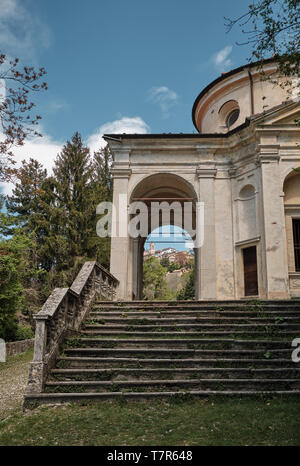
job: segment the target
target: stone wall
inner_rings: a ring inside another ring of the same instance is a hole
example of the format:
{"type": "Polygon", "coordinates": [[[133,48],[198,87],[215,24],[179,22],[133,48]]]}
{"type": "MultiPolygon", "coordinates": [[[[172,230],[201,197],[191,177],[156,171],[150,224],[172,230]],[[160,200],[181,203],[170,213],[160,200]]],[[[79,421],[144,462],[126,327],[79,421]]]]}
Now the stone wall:
{"type": "Polygon", "coordinates": [[[6,343],[6,357],[15,355],[26,351],[29,349],[34,347],[34,339],[26,339],[28,340],[23,340],[12,342],[10,342],[6,343]]]}

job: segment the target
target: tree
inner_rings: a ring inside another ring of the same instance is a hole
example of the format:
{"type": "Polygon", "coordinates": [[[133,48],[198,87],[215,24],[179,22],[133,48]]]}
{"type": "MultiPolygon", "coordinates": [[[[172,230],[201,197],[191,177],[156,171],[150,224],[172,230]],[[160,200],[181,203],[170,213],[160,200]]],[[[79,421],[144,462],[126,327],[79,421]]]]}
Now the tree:
{"type": "Polygon", "coordinates": [[[4,54],[0,54],[0,120],[2,136],[0,140],[0,180],[7,180],[11,178],[14,172],[12,166],[15,162],[13,157],[12,146],[21,146],[29,135],[36,136],[41,136],[36,128],[41,118],[40,115],[33,115],[33,109],[35,105],[31,99],[31,95],[42,90],[47,90],[47,86],[46,82],[41,82],[41,78],[46,74],[46,70],[42,67],[37,70],[33,67],[21,66],[18,58],[11,60],[4,54]]]}
{"type": "Polygon", "coordinates": [[[88,240],[93,231],[93,227],[94,207],[91,202],[92,195],[92,191],[90,183],[92,170],[89,149],[84,146],[81,137],[77,131],[71,141],[67,141],[60,154],[57,156],[53,170],[54,176],[54,191],[56,198],[56,204],[57,208],[55,221],[59,224],[59,230],[66,241],[67,247],[65,259],[64,268],[72,265],[74,258],[79,256],[83,256],[87,253],[88,247],[88,240]]]}
{"type": "Polygon", "coordinates": [[[8,213],[4,211],[5,200],[4,196],[0,194],[0,240],[2,240],[4,236],[10,235],[11,231],[11,226],[14,222],[14,220],[8,213]]]}
{"type": "Polygon", "coordinates": [[[186,281],[184,286],[183,287],[177,294],[176,299],[179,300],[190,300],[195,299],[195,295],[194,276],[194,269],[192,269],[187,275],[186,281]]]}
{"type": "Polygon", "coordinates": [[[22,228],[26,227],[34,214],[36,214],[39,208],[40,199],[42,192],[42,184],[45,180],[47,176],[47,172],[37,160],[30,158],[29,162],[23,160],[21,168],[16,173],[16,182],[11,196],[8,196],[6,204],[8,212],[14,215],[15,223],[22,228]]]}
{"type": "Polygon", "coordinates": [[[160,262],[163,267],[166,268],[169,272],[170,262],[168,257],[163,257],[160,262]]]}
{"type": "Polygon", "coordinates": [[[18,327],[17,313],[26,310],[28,312],[27,306],[24,297],[25,288],[31,288],[31,284],[38,272],[33,264],[32,257],[34,250],[34,246],[31,238],[26,235],[16,231],[13,237],[8,240],[0,241],[0,338],[10,341],[16,339],[18,327]]]}
{"type": "Polygon", "coordinates": [[[144,264],[143,283],[143,289],[144,299],[149,300],[166,299],[170,299],[170,294],[168,290],[165,278],[167,270],[161,265],[159,260],[155,257],[151,257],[146,260],[144,264]]]}
{"type": "Polygon", "coordinates": [[[94,258],[105,267],[109,269],[110,259],[110,246],[111,242],[110,237],[99,238],[96,233],[96,224],[100,217],[96,213],[96,208],[98,204],[104,201],[112,201],[113,191],[113,181],[111,172],[112,154],[107,144],[106,146],[98,151],[94,152],[92,167],[91,194],[91,204],[93,208],[94,217],[93,220],[93,229],[89,238],[88,247],[89,255],[94,258]]]}
{"type": "Polygon", "coordinates": [[[112,201],[113,189],[113,181],[111,171],[111,167],[113,159],[112,154],[110,150],[108,144],[105,147],[95,152],[94,151],[93,169],[93,173],[92,177],[98,191],[97,196],[103,199],[108,201],[112,201]]]}
{"type": "Polygon", "coordinates": [[[245,42],[237,45],[250,45],[252,49],[250,60],[259,62],[262,72],[262,64],[263,60],[270,57],[274,57],[278,63],[278,68],[280,75],[289,77],[300,76],[300,4],[299,0],[258,0],[253,2],[248,7],[248,11],[235,19],[225,18],[225,25],[229,33],[235,25],[239,25],[242,29],[242,33],[246,36],[245,42]]]}

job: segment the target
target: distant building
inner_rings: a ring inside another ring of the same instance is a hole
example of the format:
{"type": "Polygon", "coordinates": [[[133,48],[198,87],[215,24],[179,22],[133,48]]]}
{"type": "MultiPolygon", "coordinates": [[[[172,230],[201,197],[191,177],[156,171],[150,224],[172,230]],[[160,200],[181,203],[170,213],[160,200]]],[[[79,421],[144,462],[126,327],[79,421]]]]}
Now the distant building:
{"type": "Polygon", "coordinates": [[[153,256],[160,260],[167,258],[171,264],[175,262],[181,266],[185,266],[188,262],[194,259],[194,255],[189,251],[178,251],[173,248],[166,248],[158,250],[155,250],[155,244],[151,242],[149,250],[144,250],[144,260],[148,259],[148,258],[153,256]]]}

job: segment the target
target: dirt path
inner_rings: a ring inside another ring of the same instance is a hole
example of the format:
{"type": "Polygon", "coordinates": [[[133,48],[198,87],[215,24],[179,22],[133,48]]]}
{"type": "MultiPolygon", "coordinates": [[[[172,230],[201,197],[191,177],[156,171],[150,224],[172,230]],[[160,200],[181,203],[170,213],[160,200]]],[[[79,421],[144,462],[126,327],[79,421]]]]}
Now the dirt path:
{"type": "Polygon", "coordinates": [[[6,418],[17,408],[21,408],[22,404],[23,396],[26,387],[28,374],[28,366],[32,358],[33,351],[31,350],[16,356],[10,357],[6,363],[0,363],[0,421],[6,418]]]}

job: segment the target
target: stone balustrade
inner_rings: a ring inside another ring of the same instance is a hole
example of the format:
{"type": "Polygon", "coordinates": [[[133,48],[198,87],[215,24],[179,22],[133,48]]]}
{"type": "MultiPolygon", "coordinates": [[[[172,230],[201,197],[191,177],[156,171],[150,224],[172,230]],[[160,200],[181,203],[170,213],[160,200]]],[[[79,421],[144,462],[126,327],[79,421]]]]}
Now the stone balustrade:
{"type": "Polygon", "coordinates": [[[41,393],[49,371],[54,365],[59,352],[59,348],[68,333],[77,332],[89,309],[95,299],[108,300],[114,300],[116,296],[116,290],[119,283],[117,279],[105,269],[94,261],[85,262],[70,288],[55,288],[39,313],[34,316],[36,323],[34,350],[34,356],[29,368],[29,377],[27,389],[27,393],[41,393]]]}

